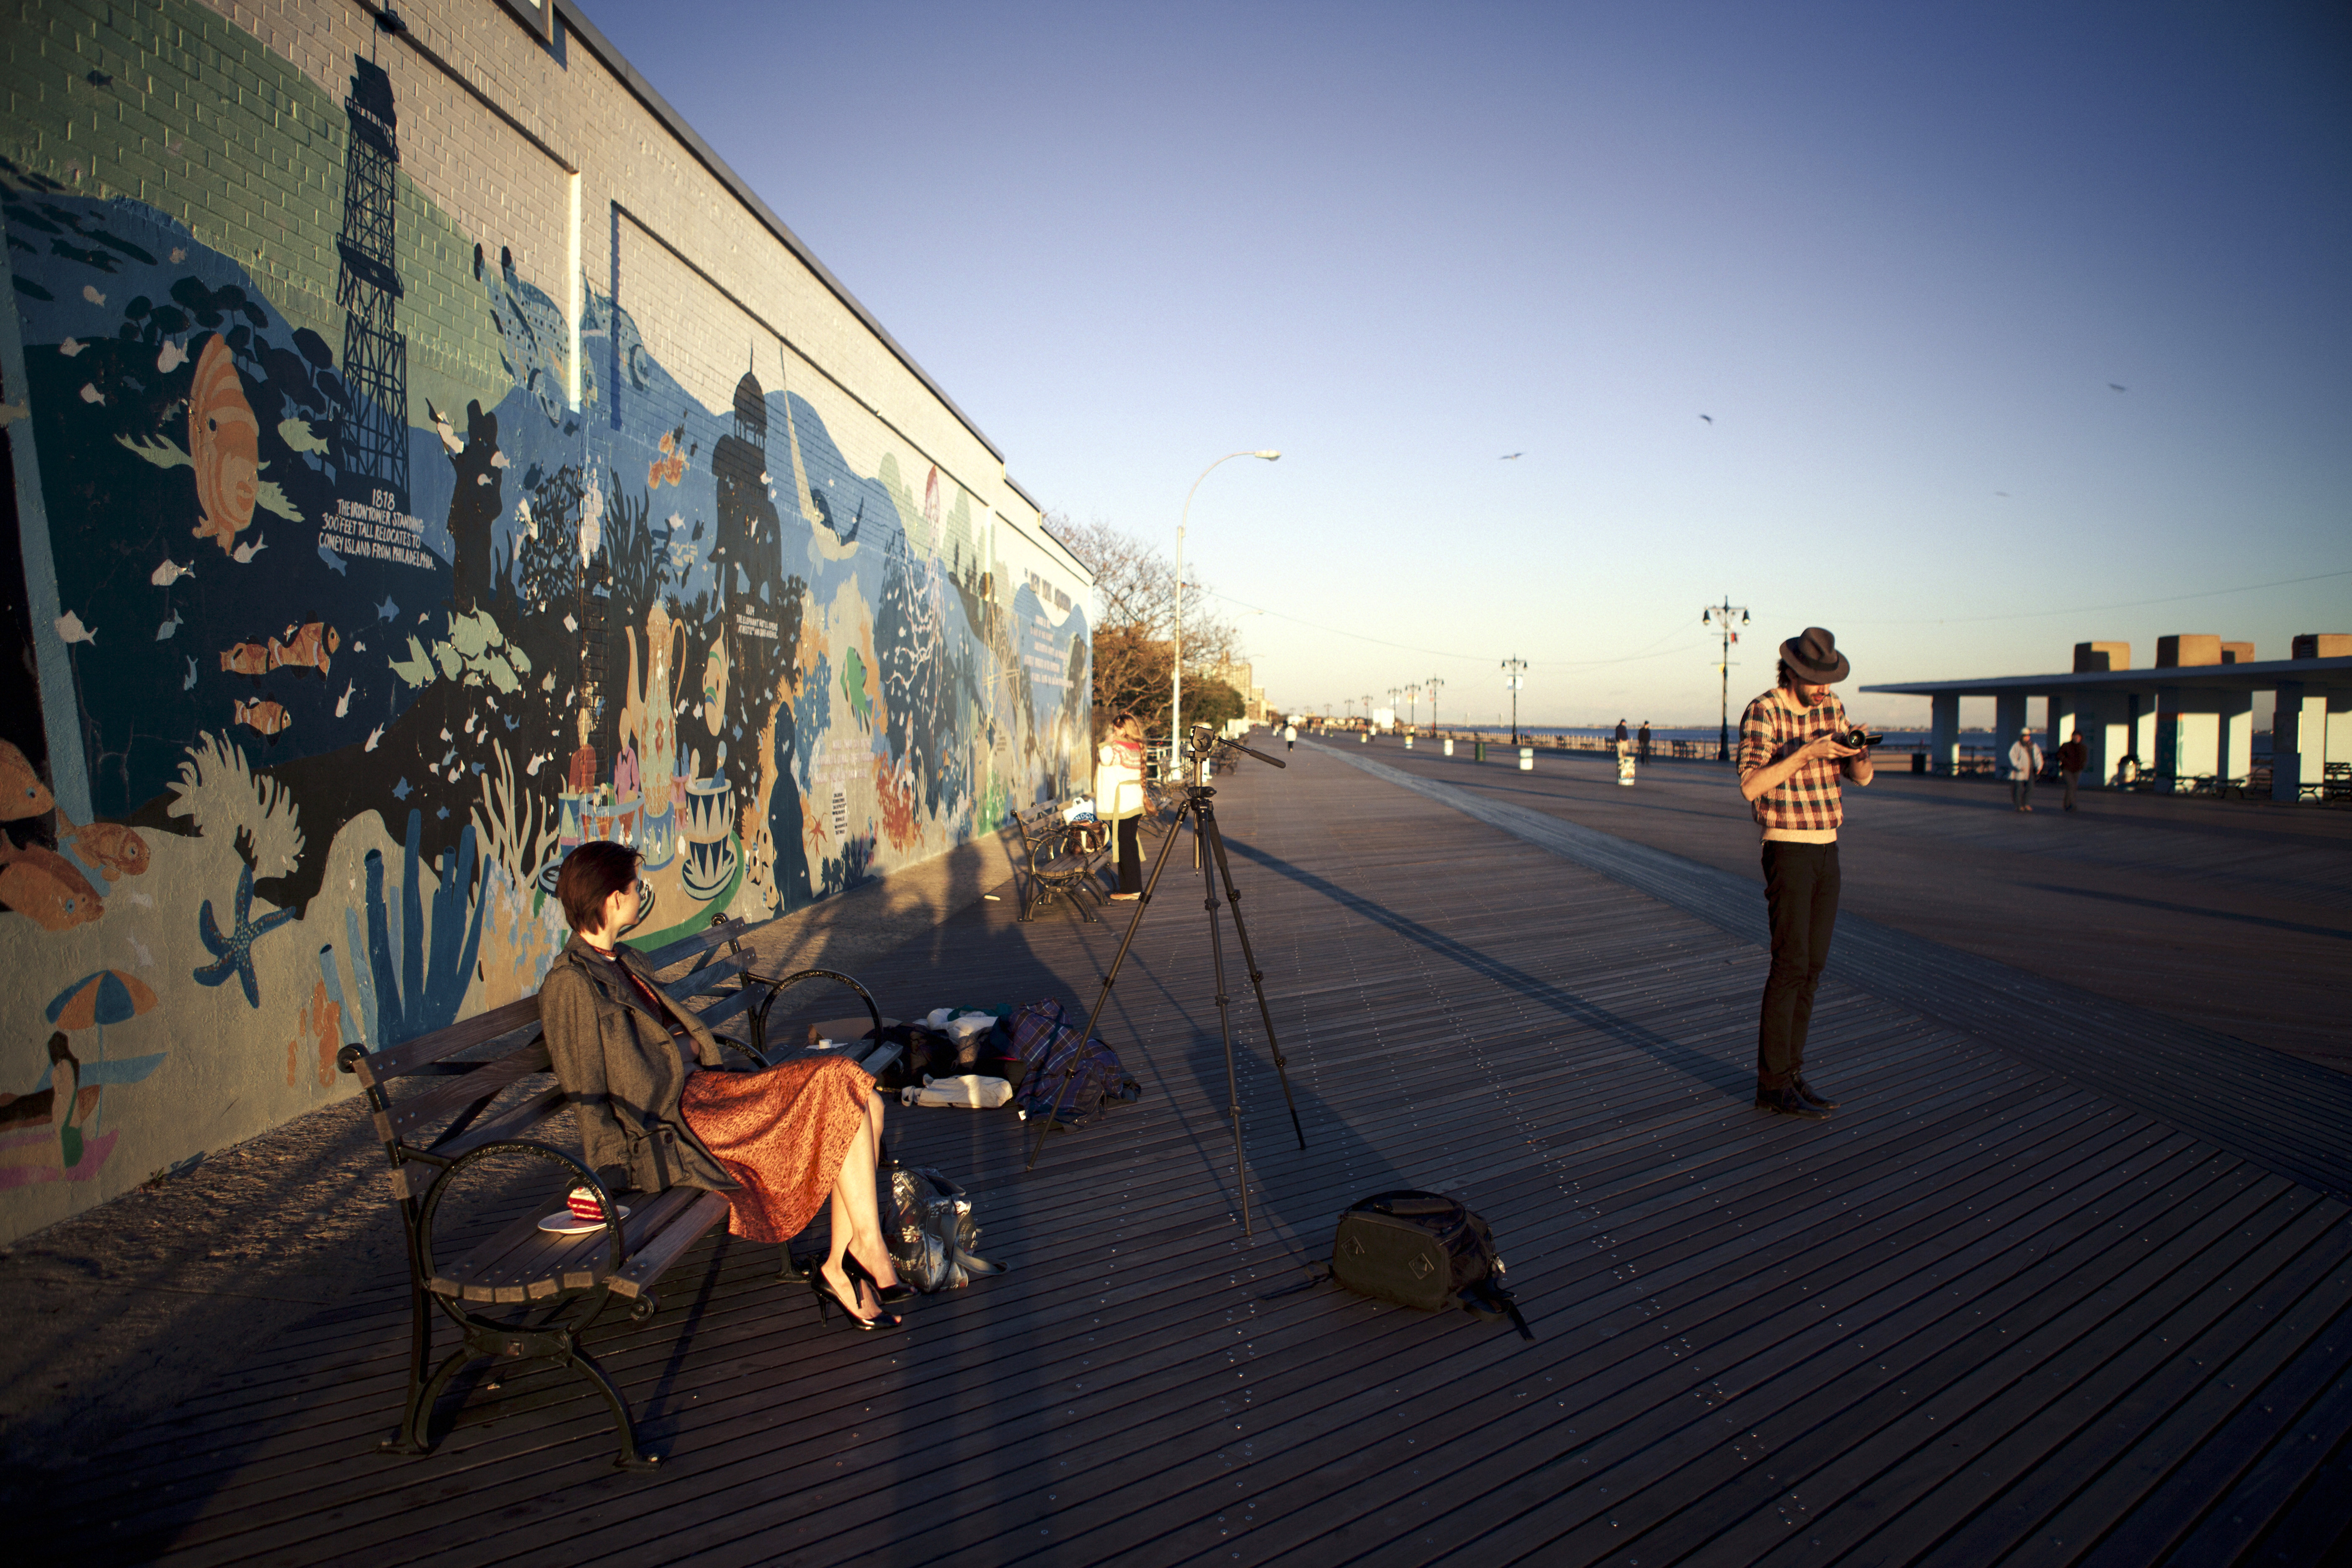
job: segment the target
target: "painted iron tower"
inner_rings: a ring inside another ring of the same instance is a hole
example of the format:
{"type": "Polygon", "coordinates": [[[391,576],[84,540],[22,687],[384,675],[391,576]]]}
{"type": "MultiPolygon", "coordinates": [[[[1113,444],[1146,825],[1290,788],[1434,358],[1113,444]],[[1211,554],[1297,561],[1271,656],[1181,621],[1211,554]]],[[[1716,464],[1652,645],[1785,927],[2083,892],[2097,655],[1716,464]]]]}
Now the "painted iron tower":
{"type": "Polygon", "coordinates": [[[337,242],[341,261],[336,302],[347,312],[342,375],[352,395],[341,422],[339,459],[343,476],[363,478],[393,491],[402,510],[409,504],[405,340],[396,330],[395,310],[404,290],[394,266],[397,149],[394,104],[388,75],[372,61],[357,60],[346,107],[351,128],[342,225],[337,242]]]}

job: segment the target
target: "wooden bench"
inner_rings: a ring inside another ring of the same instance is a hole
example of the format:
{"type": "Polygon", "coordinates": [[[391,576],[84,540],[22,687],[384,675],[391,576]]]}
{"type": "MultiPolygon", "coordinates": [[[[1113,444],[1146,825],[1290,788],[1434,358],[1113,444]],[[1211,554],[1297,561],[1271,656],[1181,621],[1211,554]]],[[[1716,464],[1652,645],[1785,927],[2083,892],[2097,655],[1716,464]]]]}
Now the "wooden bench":
{"type": "MultiPolygon", "coordinates": [[[[730,1211],[725,1195],[681,1185],[656,1194],[625,1194],[628,1214],[578,1156],[549,1137],[568,1100],[552,1075],[535,994],[448,1027],[373,1052],[358,1043],[342,1047],[338,1065],[359,1079],[391,1164],[391,1187],[409,1246],[412,1334],[409,1388],[400,1429],[380,1446],[383,1452],[429,1453],[434,1406],[454,1374],[475,1359],[552,1360],[591,1382],[610,1405],[619,1439],[618,1466],[645,1471],[659,1461],[640,1448],[625,1399],[582,1345],[583,1335],[617,1298],[635,1321],[649,1320],[659,1305],[652,1289],[667,1268],[730,1211]],[[556,1166],[561,1184],[486,1239],[446,1248],[436,1241],[435,1220],[463,1173],[488,1160],[521,1158],[556,1166]],[[609,1217],[602,1226],[573,1236],[541,1230],[539,1218],[563,1206],[562,1194],[577,1184],[595,1190],[609,1217]],[[457,1326],[460,1342],[429,1375],[436,1311],[457,1326]]],[[[811,979],[835,982],[858,994],[874,1023],[876,1045],[856,1047],[862,1066],[878,1073],[899,1048],[877,1044],[882,1018],[871,994],[850,976],[815,968],[772,979],[751,973],[744,921],[716,920],[709,930],[646,954],[659,971],[691,962],[691,969],[660,986],[757,1068],[803,1053],[792,1046],[768,1047],[768,1014],[783,992],[811,979]]],[[[786,1247],[782,1278],[800,1279],[786,1247]]]]}
{"type": "Polygon", "coordinates": [[[1061,804],[1052,803],[1015,813],[1013,819],[1024,843],[1025,868],[1019,921],[1025,923],[1057,895],[1066,897],[1087,921],[1099,923],[1092,910],[1077,896],[1081,890],[1092,892],[1098,903],[1105,896],[1097,874],[1108,854],[1107,831],[1105,845],[1082,850],[1073,847],[1069,825],[1063,822],[1061,804]]]}

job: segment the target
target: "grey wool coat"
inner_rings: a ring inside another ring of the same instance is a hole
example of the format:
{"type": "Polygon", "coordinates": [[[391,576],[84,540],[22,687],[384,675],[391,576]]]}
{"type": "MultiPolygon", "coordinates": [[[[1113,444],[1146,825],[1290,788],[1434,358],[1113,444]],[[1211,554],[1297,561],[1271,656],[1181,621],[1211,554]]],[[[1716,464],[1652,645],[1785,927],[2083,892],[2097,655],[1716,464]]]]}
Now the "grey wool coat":
{"type": "MultiPolygon", "coordinates": [[[[595,950],[575,934],[553,963],[541,989],[541,1022],[554,1069],[577,1113],[586,1162],[610,1187],[658,1193],[675,1184],[724,1191],[739,1186],[691,1130],[679,1110],[688,1070],[666,1021],[656,1016],[595,950]]],[[[720,1047],[708,1027],[660,993],[650,967],[635,951],[616,945],[615,956],[656,992],[666,1014],[688,1030],[698,1064],[709,1069],[721,1067],[720,1047]]]]}

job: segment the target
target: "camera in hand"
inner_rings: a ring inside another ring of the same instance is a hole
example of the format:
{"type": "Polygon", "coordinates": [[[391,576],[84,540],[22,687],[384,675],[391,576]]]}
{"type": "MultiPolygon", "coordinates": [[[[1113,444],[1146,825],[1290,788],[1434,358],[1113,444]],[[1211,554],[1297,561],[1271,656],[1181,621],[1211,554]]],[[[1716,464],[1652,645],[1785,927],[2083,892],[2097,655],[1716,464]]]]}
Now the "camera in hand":
{"type": "Polygon", "coordinates": [[[1884,734],[1872,734],[1858,726],[1849,731],[1835,738],[1841,745],[1858,750],[1864,750],[1885,742],[1884,734]]]}

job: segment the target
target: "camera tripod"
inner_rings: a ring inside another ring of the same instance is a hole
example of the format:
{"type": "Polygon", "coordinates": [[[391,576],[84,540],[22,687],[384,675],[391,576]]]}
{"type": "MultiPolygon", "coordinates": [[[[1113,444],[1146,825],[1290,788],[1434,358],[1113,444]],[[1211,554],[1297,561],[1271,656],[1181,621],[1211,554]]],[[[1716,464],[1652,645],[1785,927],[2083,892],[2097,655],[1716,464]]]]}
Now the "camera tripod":
{"type": "MultiPolygon", "coordinates": [[[[1160,852],[1079,1037],[1092,1039],[1162,874],[1171,858],[1178,827],[1189,817],[1194,825],[1196,849],[1205,845],[1208,854],[1197,856],[1202,870],[1217,1005],[1223,1048],[1229,1117],[1233,1130],[1236,1184],[1245,1237],[1253,1234],[1229,997],[1217,914],[1217,888],[1221,879],[1299,1149],[1307,1147],[1287,1081],[1286,1066],[1272,1021],[1259,970],[1239,908],[1241,896],[1232,876],[1213,805],[1214,789],[1202,783],[1188,782],[1184,786],[1186,798],[1160,847],[1160,852]]],[[[1046,1104],[1026,1168],[1034,1168],[1078,1056],[1074,1052],[1046,1104]]],[[[1225,747],[1282,769],[1286,763],[1221,737],[1213,739],[1192,765],[1195,778],[1206,778],[1211,760],[1225,747]]]]}

